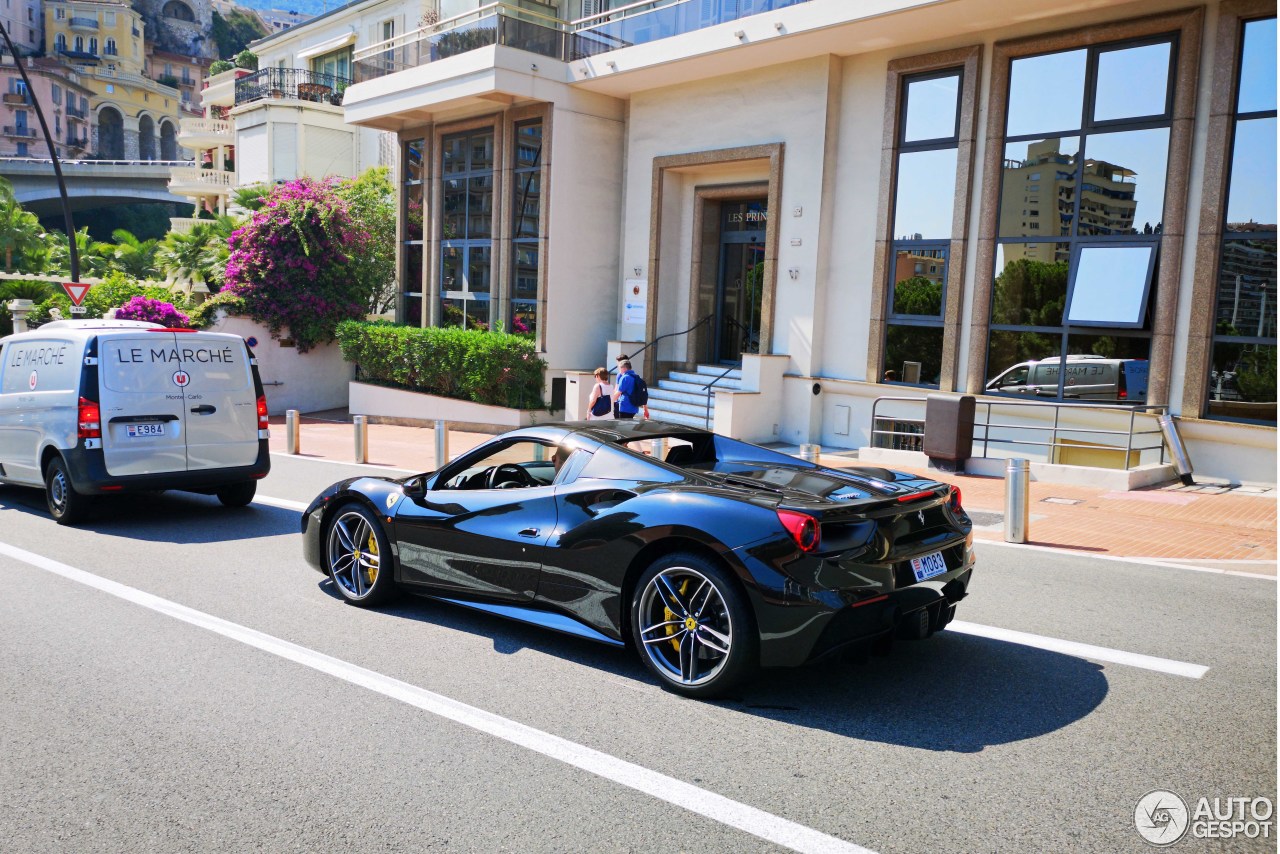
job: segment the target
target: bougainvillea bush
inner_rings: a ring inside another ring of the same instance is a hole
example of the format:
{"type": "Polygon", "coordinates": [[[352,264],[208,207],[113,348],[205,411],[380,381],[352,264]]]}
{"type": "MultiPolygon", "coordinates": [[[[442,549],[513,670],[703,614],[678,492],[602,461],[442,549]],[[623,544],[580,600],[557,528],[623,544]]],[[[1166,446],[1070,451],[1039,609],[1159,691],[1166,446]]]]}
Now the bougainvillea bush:
{"type": "Polygon", "coordinates": [[[230,252],[222,292],[240,298],[244,314],[268,327],[274,337],[291,337],[300,353],[333,339],[337,325],[344,320],[363,318],[375,284],[368,281],[361,258],[386,248],[373,246],[368,234],[357,227],[346,202],[336,193],[339,179],[317,180],[305,178],[274,187],[264,206],[254,213],[247,224],[230,234],[230,252]]]}
{"type": "Polygon", "coordinates": [[[521,336],[496,332],[456,328],[419,328],[380,323],[345,322],[338,327],[337,336],[345,360],[358,364],[362,381],[487,404],[525,409],[543,408],[542,389],[546,362],[537,357],[533,344],[521,336]]]}
{"type": "Polygon", "coordinates": [[[140,296],[134,296],[123,306],[115,310],[115,319],[154,322],[170,328],[185,328],[189,326],[191,318],[176,309],[172,303],[140,296]]]}

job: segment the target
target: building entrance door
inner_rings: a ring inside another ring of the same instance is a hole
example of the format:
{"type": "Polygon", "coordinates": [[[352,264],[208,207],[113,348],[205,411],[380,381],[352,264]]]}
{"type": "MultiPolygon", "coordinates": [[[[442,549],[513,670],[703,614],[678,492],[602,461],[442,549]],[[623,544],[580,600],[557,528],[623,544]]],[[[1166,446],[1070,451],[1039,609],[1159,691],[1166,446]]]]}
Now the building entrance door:
{"type": "Polygon", "coordinates": [[[713,352],[716,360],[723,363],[740,361],[743,353],[759,353],[764,283],[764,262],[767,215],[767,199],[725,203],[722,207],[719,272],[718,271],[713,352]]]}

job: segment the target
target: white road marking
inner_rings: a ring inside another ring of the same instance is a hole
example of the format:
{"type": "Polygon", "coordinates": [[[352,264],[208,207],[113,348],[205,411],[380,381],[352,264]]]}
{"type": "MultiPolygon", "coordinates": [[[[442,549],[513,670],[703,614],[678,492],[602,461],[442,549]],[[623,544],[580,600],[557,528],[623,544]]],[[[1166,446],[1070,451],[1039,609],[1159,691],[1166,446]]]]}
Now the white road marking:
{"type": "Polygon", "coordinates": [[[256,503],[279,508],[301,512],[305,511],[309,504],[305,502],[301,502],[267,496],[256,495],[252,503],[256,503]]]}
{"type": "MultiPolygon", "coordinates": [[[[1250,578],[1274,582],[1278,581],[1277,574],[1257,573],[1234,570],[1225,570],[1210,566],[1200,566],[1188,565],[1177,558],[1136,557],[1090,554],[1085,555],[1077,550],[1050,547],[1027,543],[1013,543],[997,540],[976,539],[974,544],[982,546],[993,546],[1017,549],[1028,549],[1040,552],[1046,552],[1079,557],[1087,557],[1092,560],[1127,563],[1197,572],[1250,578]]],[[[1256,561],[1240,560],[1238,561],[1209,561],[1213,563],[1229,563],[1241,565],[1255,565],[1261,567],[1275,567],[1276,562],[1263,560],[1256,561]]]]}
{"type": "Polygon", "coordinates": [[[334,677],[525,748],[765,840],[796,851],[818,854],[875,854],[867,849],[635,764],[390,677],[93,574],[0,541],[0,553],[21,562],[334,677]]]}
{"type": "Polygon", "coordinates": [[[946,630],[1018,644],[1088,659],[1124,665],[1196,679],[1202,678],[1209,668],[1205,666],[1033,634],[955,620],[947,625],[946,630]]]}

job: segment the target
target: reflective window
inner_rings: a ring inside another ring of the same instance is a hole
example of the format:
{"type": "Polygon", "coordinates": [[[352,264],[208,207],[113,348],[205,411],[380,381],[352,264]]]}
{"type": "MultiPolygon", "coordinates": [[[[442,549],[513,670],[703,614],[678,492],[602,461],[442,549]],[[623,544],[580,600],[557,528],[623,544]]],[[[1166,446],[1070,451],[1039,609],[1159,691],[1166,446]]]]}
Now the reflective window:
{"type": "Polygon", "coordinates": [[[1013,60],[1011,64],[1006,135],[1010,137],[1080,128],[1085,91],[1087,50],[1081,49],[1013,60]]]}
{"type": "Polygon", "coordinates": [[[1234,123],[1231,156],[1227,167],[1230,177],[1220,253],[1214,314],[1214,337],[1209,375],[1205,377],[1209,417],[1276,424],[1277,333],[1276,106],[1276,20],[1272,18],[1244,23],[1238,85],[1238,107],[1234,123]]]}
{"type": "Polygon", "coordinates": [[[1097,90],[1093,114],[1094,122],[1162,115],[1166,113],[1170,74],[1171,43],[1163,42],[1157,44],[1103,51],[1099,52],[1096,85],[1097,90]]]}
{"type": "Polygon", "coordinates": [[[905,121],[902,138],[904,142],[914,142],[955,138],[957,133],[959,92],[961,78],[958,73],[950,73],[944,76],[908,79],[905,86],[906,96],[905,121]]]}
{"type": "Polygon", "coordinates": [[[423,178],[426,143],[422,138],[405,141],[402,171],[402,185],[404,241],[402,246],[400,296],[397,312],[398,321],[411,326],[422,325],[424,284],[425,250],[423,242],[426,213],[423,178]]]}
{"type": "Polygon", "coordinates": [[[1237,121],[1231,163],[1231,179],[1228,194],[1226,225],[1228,231],[1249,232],[1259,230],[1274,231],[1277,221],[1276,189],[1277,185],[1277,118],[1272,117],[1237,121]]]}
{"type": "Polygon", "coordinates": [[[1155,253],[1154,245],[1137,246],[1087,245],[1081,247],[1075,263],[1068,303],[1067,325],[1106,326],[1140,326],[1144,319],[1155,253]]]}
{"type": "Polygon", "coordinates": [[[442,195],[440,288],[442,325],[488,329],[491,320],[490,299],[492,284],[494,214],[493,129],[485,129],[444,137],[442,195]]]}
{"type": "Polygon", "coordinates": [[[894,324],[888,327],[886,339],[885,373],[882,379],[886,382],[902,382],[915,385],[939,386],[944,334],[943,327],[894,324]]]}
{"type": "Polygon", "coordinates": [[[537,344],[539,279],[539,250],[541,234],[542,163],[543,130],[541,121],[532,121],[516,125],[516,151],[512,190],[512,246],[513,260],[508,290],[510,297],[508,316],[509,332],[530,338],[537,344]]]}
{"type": "Polygon", "coordinates": [[[1079,234],[1086,235],[1156,234],[1161,231],[1169,142],[1168,127],[1090,135],[1087,140],[1081,187],[1079,234]]]}
{"type": "Polygon", "coordinates": [[[900,250],[894,252],[894,284],[891,294],[890,314],[897,316],[908,316],[941,318],[943,313],[942,297],[946,275],[947,249],[943,246],[900,250]]]}
{"type": "Polygon", "coordinates": [[[894,239],[931,239],[949,237],[952,229],[957,153],[955,147],[941,150],[902,153],[899,157],[898,179],[894,223],[894,239]]]}
{"type": "Polygon", "coordinates": [[[1072,377],[1094,376],[1103,360],[1113,359],[1119,339],[1143,358],[1150,346],[1149,310],[1163,221],[1170,140],[1169,108],[1177,45],[1171,36],[1146,42],[1112,43],[1013,60],[1002,172],[987,371],[990,391],[1122,404],[1140,402],[1137,396],[1122,394],[1115,382],[1086,395],[1072,388],[1072,377]],[[1105,335],[1085,332],[1092,326],[1108,329],[1105,335]],[[1020,364],[1025,370],[1020,377],[1010,372],[1020,364]]]}
{"type": "Polygon", "coordinates": [[[1276,18],[1248,22],[1245,26],[1241,62],[1237,113],[1244,113],[1273,111],[1277,109],[1276,83],[1277,77],[1277,64],[1276,60],[1277,40],[1276,18]]]}
{"type": "Polygon", "coordinates": [[[1024,237],[1051,238],[1071,235],[1074,223],[1079,143],[1079,137],[1065,137],[1007,143],[1005,148],[999,227],[999,237],[1024,237]]]}
{"type": "Polygon", "coordinates": [[[998,246],[995,265],[996,273],[993,291],[992,324],[1037,327],[1061,327],[1067,297],[1070,247],[1065,243],[1006,243],[998,246]]]}

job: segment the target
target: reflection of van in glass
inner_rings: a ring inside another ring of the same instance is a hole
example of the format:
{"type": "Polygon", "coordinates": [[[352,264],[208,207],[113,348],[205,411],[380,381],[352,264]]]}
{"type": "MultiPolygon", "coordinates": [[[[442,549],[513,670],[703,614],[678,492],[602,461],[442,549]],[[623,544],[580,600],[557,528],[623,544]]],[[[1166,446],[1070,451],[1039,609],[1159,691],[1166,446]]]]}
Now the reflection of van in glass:
{"type": "MultiPolygon", "coordinates": [[[[1092,355],[1069,355],[1066,360],[1063,398],[1124,403],[1145,403],[1147,394],[1149,364],[1146,360],[1132,359],[1113,359],[1092,355]]],[[[1008,369],[987,383],[986,391],[1056,398],[1058,394],[1059,374],[1063,364],[1061,359],[1052,358],[1036,361],[1023,362],[1008,369]]]]}

